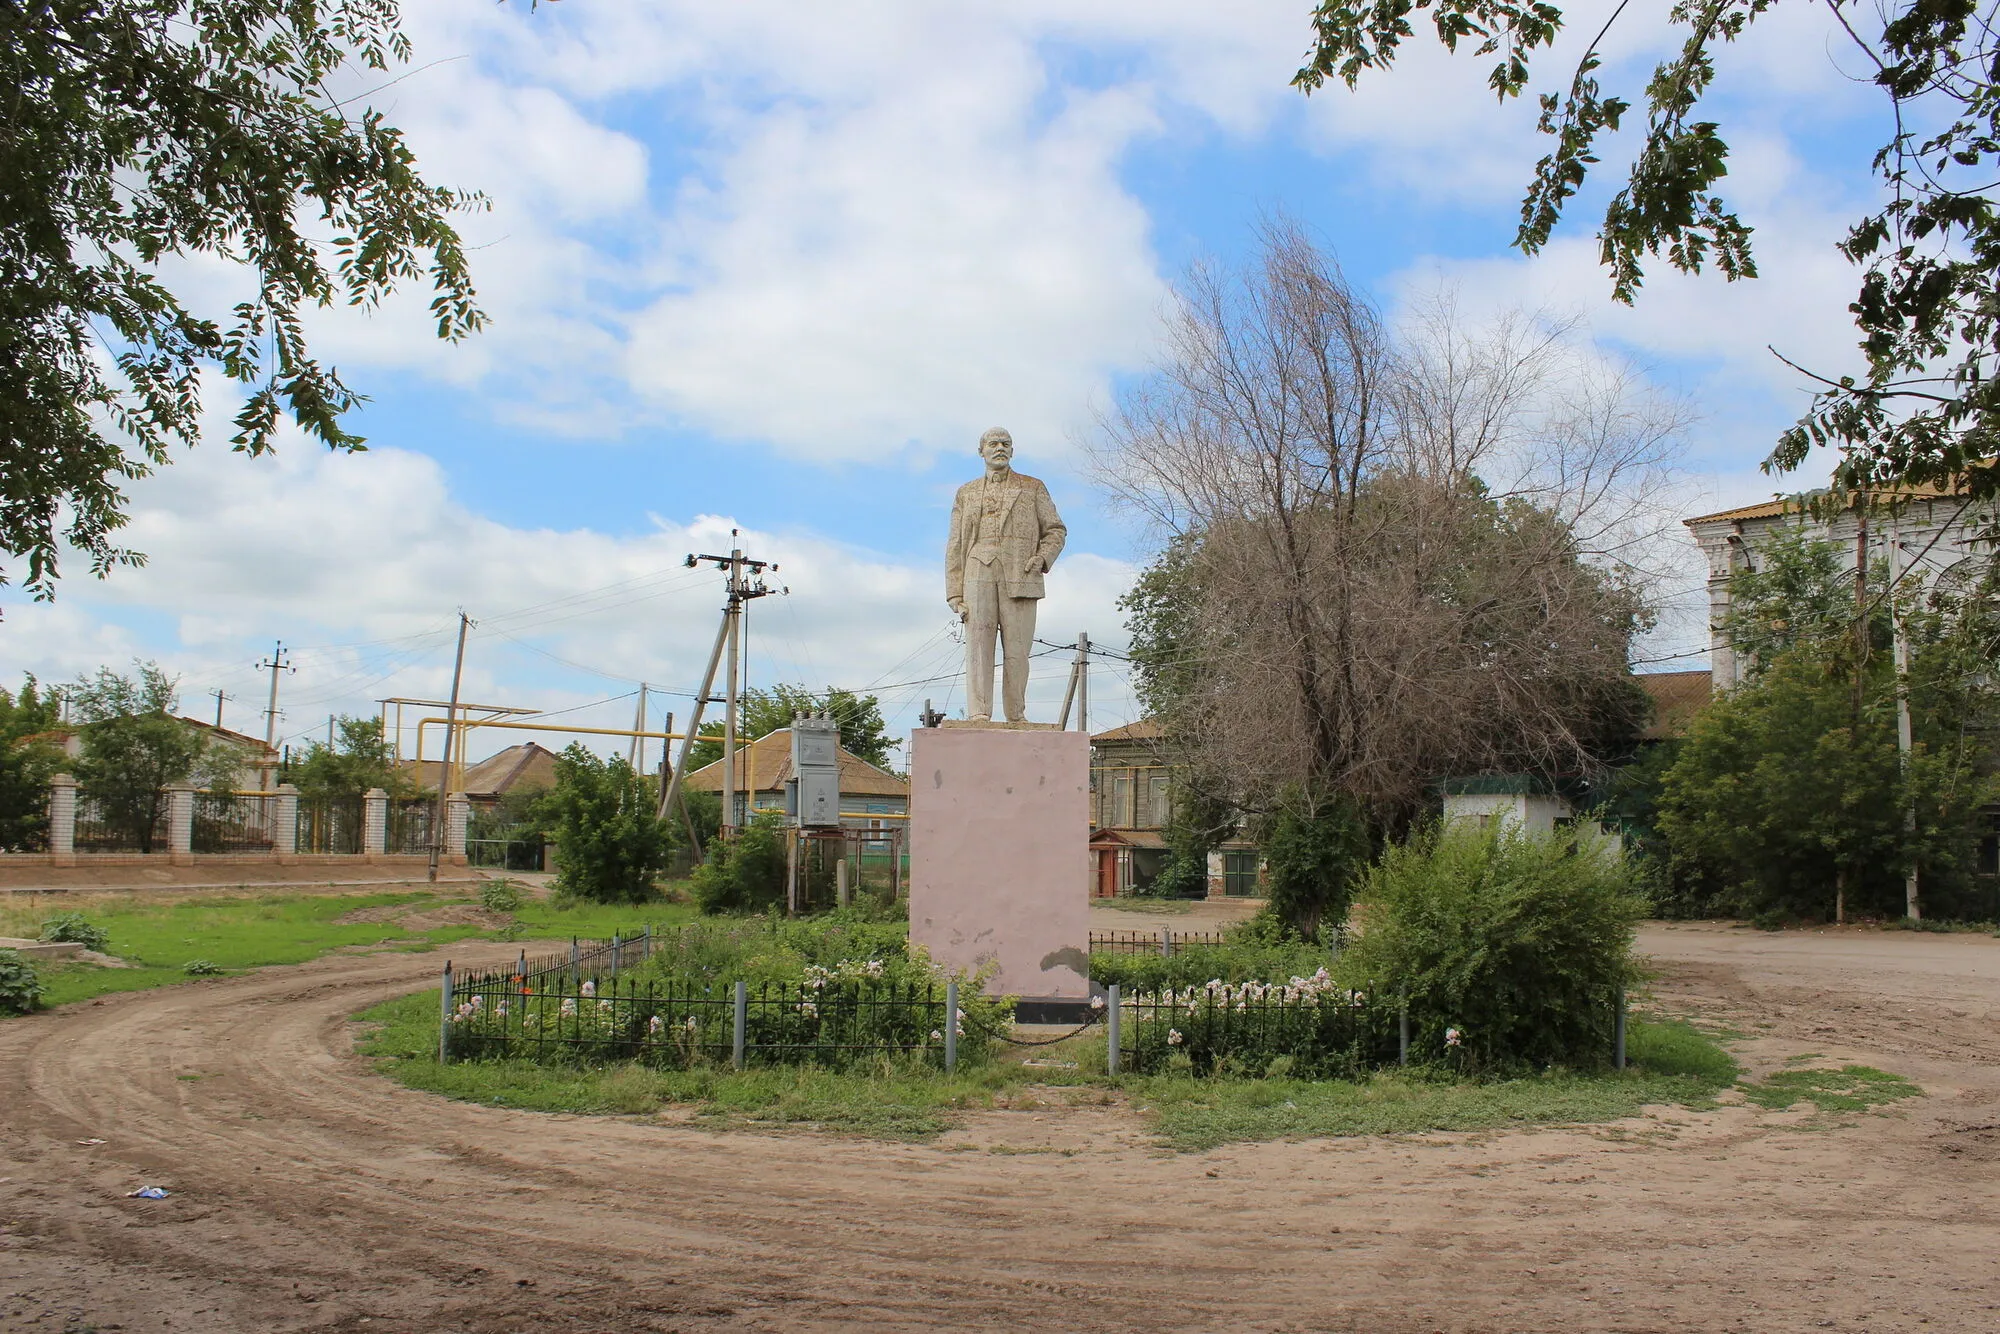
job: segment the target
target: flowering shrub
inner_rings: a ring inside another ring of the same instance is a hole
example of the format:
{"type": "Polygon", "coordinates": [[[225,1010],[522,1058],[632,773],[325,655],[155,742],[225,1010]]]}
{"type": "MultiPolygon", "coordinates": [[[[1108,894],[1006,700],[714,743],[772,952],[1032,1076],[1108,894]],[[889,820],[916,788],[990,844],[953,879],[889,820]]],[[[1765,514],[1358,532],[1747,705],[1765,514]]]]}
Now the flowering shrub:
{"type": "Polygon", "coordinates": [[[1310,976],[1295,976],[1282,983],[1212,979],[1204,985],[1121,996],[1121,1043],[1130,1067],[1141,1074],[1161,1071],[1177,1056],[1186,1056],[1196,1074],[1262,1074],[1282,1061],[1282,1068],[1305,1078],[1351,1077],[1395,1056],[1395,1015],[1383,1018],[1368,1007],[1366,994],[1341,986],[1323,967],[1310,976]]]}
{"type": "Polygon", "coordinates": [[[1178,944],[1171,954],[1093,952],[1090,961],[1091,980],[1101,986],[1116,984],[1128,992],[1150,992],[1198,986],[1210,978],[1240,982],[1309,973],[1332,960],[1332,951],[1326,946],[1305,941],[1279,928],[1274,919],[1259,917],[1232,927],[1220,944],[1178,944]]]}

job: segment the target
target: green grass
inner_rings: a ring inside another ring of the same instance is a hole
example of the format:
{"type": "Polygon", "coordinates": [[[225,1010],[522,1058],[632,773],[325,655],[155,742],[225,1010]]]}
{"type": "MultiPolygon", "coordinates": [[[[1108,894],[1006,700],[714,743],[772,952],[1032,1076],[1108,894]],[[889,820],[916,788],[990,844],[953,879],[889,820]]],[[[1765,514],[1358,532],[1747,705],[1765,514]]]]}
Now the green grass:
{"type": "Polygon", "coordinates": [[[889,1065],[875,1072],[833,1072],[807,1068],[654,1070],[628,1065],[599,1070],[542,1067],[525,1061],[436,1063],[438,994],[429,992],[380,1004],[357,1017],[380,1025],[360,1045],[384,1073],[411,1087],[467,1101],[550,1112],[644,1115],[670,1105],[686,1108],[700,1123],[721,1128],[805,1126],[884,1139],[924,1140],[954,1128],[968,1110],[1008,1106],[1128,1102],[1143,1112],[1167,1146],[1192,1151],[1245,1140],[1504,1128],[1616,1120],[1652,1103],[1704,1108],[1736,1080],[1737,1066],[1726,1052],[1685,1024],[1634,1020],[1627,1043],[1633,1067],[1623,1072],[1474,1083],[1426,1073],[1387,1074],[1359,1083],[1281,1079],[1200,1080],[1184,1075],[1103,1077],[1104,1038],[1084,1037],[1058,1047],[1025,1050],[1036,1061],[1074,1061],[1074,1068],[1021,1065],[1019,1052],[953,1076],[889,1065]]]}
{"type": "MultiPolygon", "coordinates": [[[[193,980],[185,965],[206,960],[225,974],[261,966],[303,963],[341,947],[379,945],[405,952],[428,952],[451,942],[471,938],[562,939],[574,936],[592,940],[695,917],[687,905],[610,906],[591,904],[558,907],[540,899],[523,902],[512,927],[498,933],[467,924],[410,932],[390,922],[342,923],[335,920],[358,909],[405,904],[415,910],[450,904],[476,905],[477,898],[421,892],[338,895],[263,895],[177,898],[119,897],[97,902],[83,912],[87,919],[109,931],[108,952],[135,966],[118,968],[77,961],[37,962],[48,1006],[193,980]]],[[[37,937],[41,921],[60,909],[44,905],[0,908],[0,935],[37,937]]]]}
{"type": "Polygon", "coordinates": [[[546,900],[527,899],[514,914],[516,922],[515,934],[524,939],[565,939],[573,936],[582,939],[607,939],[615,932],[628,935],[643,930],[645,926],[677,924],[696,920],[700,915],[691,904],[665,902],[641,905],[605,905],[586,903],[558,906],[546,900]]]}
{"type": "Polygon", "coordinates": [[[1785,1110],[1803,1102],[1811,1102],[1820,1115],[1862,1111],[1923,1094],[1921,1087],[1903,1077],[1865,1066],[1849,1065],[1838,1069],[1818,1068],[1780,1070],[1760,1081],[1744,1081],[1739,1087],[1748,1100],[1769,1110],[1785,1110]]]}
{"type": "MultiPolygon", "coordinates": [[[[525,1061],[469,1062],[441,1065],[435,1060],[439,1004],[437,991],[430,991],[378,1004],[357,1017],[381,1026],[359,1043],[362,1054],[381,1058],[381,1070],[408,1086],[462,1100],[547,1112],[647,1115],[667,1104],[689,1104],[695,1115],[711,1125],[768,1128],[799,1124],[890,1140],[928,1139],[952,1127],[964,1108],[992,1106],[996,1095],[1029,1081],[1021,1067],[1005,1061],[948,1076],[889,1063],[869,1072],[835,1072],[806,1067],[753,1068],[740,1073],[721,1067],[672,1072],[627,1065],[598,1069],[551,1067],[525,1061]]],[[[1042,1083],[1060,1082],[1066,1072],[1035,1070],[1042,1083]]]]}
{"type": "MultiPolygon", "coordinates": [[[[475,926],[449,926],[422,932],[407,932],[388,922],[341,924],[334,919],[361,908],[406,904],[419,908],[446,901],[427,893],[335,896],[268,896],[245,898],[199,898],[150,902],[141,898],[114,900],[94,907],[86,915],[110,933],[108,952],[135,966],[118,968],[77,961],[38,963],[47,1005],[58,1005],[109,994],[189,981],[186,964],[206,959],[227,973],[264,965],[301,963],[341,947],[420,939],[425,948],[483,933],[475,926]]],[[[0,932],[35,936],[40,914],[13,908],[0,923],[0,932]]]]}

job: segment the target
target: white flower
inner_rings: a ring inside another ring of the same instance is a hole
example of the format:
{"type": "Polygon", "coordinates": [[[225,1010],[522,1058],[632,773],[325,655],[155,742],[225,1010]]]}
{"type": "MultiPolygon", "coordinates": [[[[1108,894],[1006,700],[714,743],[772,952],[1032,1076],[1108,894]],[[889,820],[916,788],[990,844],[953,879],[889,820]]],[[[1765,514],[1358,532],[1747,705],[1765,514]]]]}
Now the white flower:
{"type": "Polygon", "coordinates": [[[863,968],[867,977],[880,979],[883,975],[884,967],[880,960],[870,959],[863,968]]]}
{"type": "Polygon", "coordinates": [[[698,1031],[698,1021],[695,1016],[691,1015],[684,1020],[684,1027],[691,1033],[698,1031]]]}
{"type": "Polygon", "coordinates": [[[1462,1031],[1456,1027],[1451,1027],[1446,1030],[1445,1042],[1448,1047],[1458,1047],[1462,1045],[1462,1031]]]}
{"type": "Polygon", "coordinates": [[[929,1036],[931,1042],[943,1042],[943,1036],[941,1032],[934,1029],[929,1036]]]}
{"type": "Polygon", "coordinates": [[[1100,996],[1094,996],[1091,1000],[1091,1009],[1094,1011],[1102,1011],[1105,1007],[1106,1003],[1104,997],[1100,996]]]}
{"type": "Polygon", "coordinates": [[[1183,1040],[1183,1035],[1176,1029],[1170,1029],[1167,1038],[1168,1044],[1177,1046],[1182,1044],[1183,1040]]]}
{"type": "Polygon", "coordinates": [[[818,1012],[816,1004],[811,1001],[802,1001],[799,1007],[800,1012],[807,1017],[817,1017],[818,1012]]]}
{"type": "Polygon", "coordinates": [[[564,998],[560,1007],[560,1014],[566,1017],[574,1017],[577,1013],[577,1001],[573,998],[564,998]]]}
{"type": "Polygon", "coordinates": [[[648,1027],[650,1035],[657,1036],[665,1029],[665,1023],[661,1016],[655,1014],[649,1021],[648,1027]]]}
{"type": "Polygon", "coordinates": [[[582,983],[581,990],[581,995],[587,998],[595,996],[596,992],[594,980],[587,980],[582,983]]]}

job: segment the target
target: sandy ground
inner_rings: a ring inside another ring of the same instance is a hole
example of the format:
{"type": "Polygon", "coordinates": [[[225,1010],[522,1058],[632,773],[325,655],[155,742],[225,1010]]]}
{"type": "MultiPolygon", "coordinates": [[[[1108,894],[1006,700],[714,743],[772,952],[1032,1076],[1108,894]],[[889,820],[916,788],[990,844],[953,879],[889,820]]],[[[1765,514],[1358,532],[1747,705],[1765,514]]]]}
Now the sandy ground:
{"type": "Polygon", "coordinates": [[[391,1085],[350,1054],[352,1011],[430,980],[434,957],[376,953],[130,995],[0,1025],[0,1329],[403,1331],[921,1329],[1495,1331],[2000,1330],[2000,940],[1860,932],[1773,936],[1708,927],[1648,928],[1661,1004],[1731,1022],[1759,1065],[1810,1052],[1865,1060],[1920,1080],[1930,1095],[1827,1131],[1741,1105],[1701,1114],[1672,1110],[1602,1128],[1238,1145],[1195,1156],[1161,1152],[1127,1108],[989,1113],[930,1146],[887,1145],[808,1134],[714,1133],[652,1120],[558,1117],[458,1105],[391,1085]],[[158,1203],[122,1198],[134,1185],[158,1182],[175,1192],[158,1203]]]}

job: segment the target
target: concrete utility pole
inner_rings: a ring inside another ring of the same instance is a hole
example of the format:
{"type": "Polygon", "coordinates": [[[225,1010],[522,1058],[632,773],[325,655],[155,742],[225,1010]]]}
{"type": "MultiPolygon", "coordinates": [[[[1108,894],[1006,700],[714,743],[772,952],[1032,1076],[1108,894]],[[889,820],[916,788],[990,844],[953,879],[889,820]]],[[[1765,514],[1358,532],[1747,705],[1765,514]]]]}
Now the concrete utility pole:
{"type": "Polygon", "coordinates": [[[727,594],[723,617],[674,772],[661,797],[660,814],[664,817],[677,797],[686,775],[688,756],[698,734],[707,703],[724,702],[726,707],[723,756],[724,768],[722,827],[726,838],[735,828],[736,760],[743,613],[748,603],[775,591],[763,583],[764,572],[778,573],[778,564],[744,556],[740,547],[734,547],[728,556],[689,553],[684,564],[690,569],[706,561],[727,574],[727,594]],[[712,695],[717,669],[726,656],[725,694],[719,701],[712,695]]]}
{"type": "Polygon", "coordinates": [[[1078,729],[1087,732],[1089,642],[1087,633],[1079,632],[1076,653],[1061,710],[1057,728],[1067,730],[1072,704],[1077,704],[1078,729]]]}
{"type": "MultiPolygon", "coordinates": [[[[257,664],[258,669],[268,669],[271,673],[268,705],[265,714],[267,722],[266,737],[267,753],[276,753],[276,727],[279,716],[278,706],[279,674],[286,671],[296,672],[296,668],[286,661],[282,641],[276,641],[273,656],[257,664]]],[[[272,786],[273,771],[267,767],[261,771],[260,786],[267,789],[272,786]]]]}
{"type": "Polygon", "coordinates": [[[447,715],[447,721],[429,855],[428,880],[433,883],[437,881],[442,846],[449,809],[447,790],[450,786],[457,714],[467,633],[471,622],[461,609],[453,678],[447,715]]]}
{"type": "MultiPolygon", "coordinates": [[[[1909,846],[1914,847],[1917,818],[1914,792],[1908,784],[1913,746],[1913,728],[1909,697],[1909,646],[1902,616],[1898,608],[1897,597],[1904,571],[1898,518],[1892,513],[1889,526],[1889,587],[1887,592],[1891,622],[1898,730],[1899,772],[1905,783],[1904,829],[1909,846]]],[[[1919,873],[1914,857],[1906,875],[1906,916],[1913,921],[1920,920],[1919,873]]]]}
{"type": "Polygon", "coordinates": [[[225,701],[236,698],[227,694],[220,688],[206,692],[216,700],[216,712],[215,727],[220,731],[223,727],[223,706],[225,701]]]}
{"type": "Polygon", "coordinates": [[[648,683],[642,682],[635,714],[634,735],[628,749],[628,760],[635,772],[643,774],[645,770],[645,740],[642,734],[646,730],[648,683]]]}

